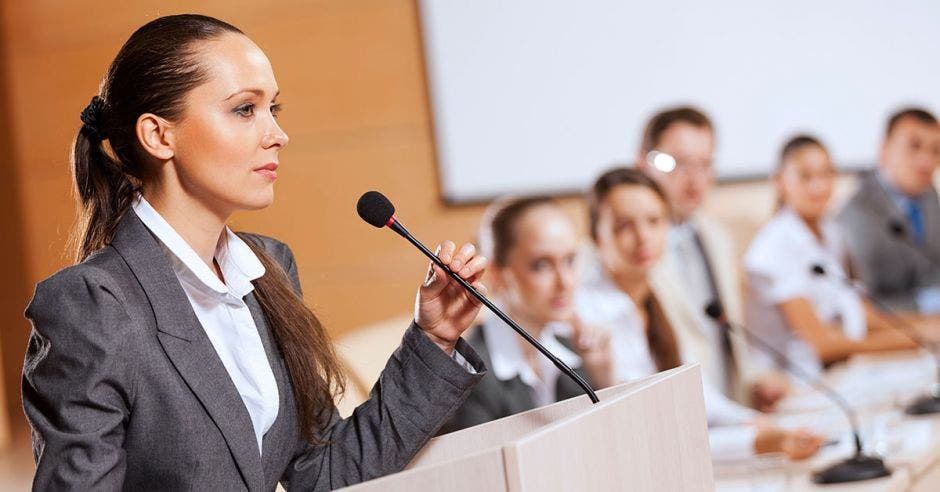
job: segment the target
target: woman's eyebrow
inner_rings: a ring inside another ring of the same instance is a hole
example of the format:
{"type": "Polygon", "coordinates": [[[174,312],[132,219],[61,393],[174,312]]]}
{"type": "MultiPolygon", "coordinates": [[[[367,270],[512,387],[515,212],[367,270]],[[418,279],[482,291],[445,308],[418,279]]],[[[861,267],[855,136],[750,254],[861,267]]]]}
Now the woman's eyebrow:
{"type": "MultiPolygon", "coordinates": [[[[264,89],[252,88],[248,89],[242,89],[237,91],[226,97],[223,101],[227,101],[241,94],[248,93],[252,93],[262,97],[265,93],[264,89]]],[[[278,89],[273,96],[272,100],[276,99],[279,95],[280,91],[278,89]]]]}

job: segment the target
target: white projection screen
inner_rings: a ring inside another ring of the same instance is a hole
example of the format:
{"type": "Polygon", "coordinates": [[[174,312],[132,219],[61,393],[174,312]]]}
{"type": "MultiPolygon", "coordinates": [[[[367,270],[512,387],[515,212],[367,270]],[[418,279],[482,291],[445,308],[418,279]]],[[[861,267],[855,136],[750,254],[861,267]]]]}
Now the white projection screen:
{"type": "Polygon", "coordinates": [[[767,177],[783,140],[797,132],[811,132],[827,143],[841,170],[873,166],[886,117],[901,106],[918,105],[933,111],[940,109],[940,1],[835,0],[827,1],[793,0],[785,2],[662,0],[632,1],[597,0],[582,2],[554,0],[420,0],[420,13],[441,186],[447,203],[483,201],[505,193],[563,193],[583,190],[598,172],[618,163],[632,163],[645,119],[660,107],[689,103],[704,109],[715,120],[718,136],[715,164],[721,180],[767,177]]]}

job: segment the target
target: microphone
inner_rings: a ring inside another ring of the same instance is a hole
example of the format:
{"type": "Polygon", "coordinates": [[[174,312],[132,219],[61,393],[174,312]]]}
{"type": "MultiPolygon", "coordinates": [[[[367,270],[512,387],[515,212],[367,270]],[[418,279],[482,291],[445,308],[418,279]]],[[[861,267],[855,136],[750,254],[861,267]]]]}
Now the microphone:
{"type": "MultiPolygon", "coordinates": [[[[897,219],[891,219],[888,224],[888,233],[896,239],[903,240],[907,238],[908,234],[907,229],[903,223],[897,219]]],[[[907,249],[914,252],[919,257],[927,263],[932,271],[935,271],[939,268],[937,262],[932,258],[922,249],[907,241],[900,241],[905,245],[907,249]]]]}
{"type": "MultiPolygon", "coordinates": [[[[907,238],[908,234],[907,229],[903,223],[903,222],[897,219],[891,219],[888,224],[888,233],[896,239],[903,240],[907,238]]],[[[937,263],[930,257],[926,253],[926,252],[907,241],[901,241],[906,245],[908,249],[913,251],[933,269],[937,269],[937,263]]]]}
{"type": "Polygon", "coordinates": [[[889,232],[893,237],[899,238],[905,235],[905,229],[903,225],[898,219],[893,219],[889,222],[888,227],[889,232]]]}
{"type": "Polygon", "coordinates": [[[905,408],[905,412],[910,415],[922,415],[940,413],[940,374],[940,354],[936,349],[936,345],[924,340],[913,326],[896,313],[890,306],[871,295],[863,288],[845,276],[837,274],[829,275],[822,265],[816,264],[811,267],[812,273],[818,276],[825,276],[836,277],[879,308],[893,321],[901,325],[904,329],[899,328],[893,324],[889,326],[906,336],[922,349],[933,355],[937,366],[937,383],[933,391],[916,399],[905,408]]]}
{"type": "Polygon", "coordinates": [[[393,204],[382,194],[376,191],[368,191],[361,196],[357,204],[357,212],[362,219],[377,228],[388,227],[409,241],[434,263],[497,316],[546,357],[563,373],[577,383],[594,403],[598,403],[599,399],[589,384],[566,364],[542,345],[525,330],[487,298],[478,291],[464,279],[450,269],[432,252],[409,232],[394,215],[395,211],[393,204]]]}
{"type": "Polygon", "coordinates": [[[798,366],[791,363],[786,355],[782,353],[743,325],[734,323],[727,319],[720,301],[714,300],[705,307],[705,314],[714,320],[725,330],[729,332],[734,328],[738,328],[745,334],[748,341],[776,359],[781,367],[789,373],[821,392],[839,407],[846,416],[851,428],[855,445],[855,455],[841,462],[814,473],[813,477],[814,483],[825,484],[852,482],[889,476],[892,472],[885,465],[882,459],[875,456],[866,455],[863,450],[856,413],[840,394],[827,385],[818,377],[810,374],[798,366]]]}

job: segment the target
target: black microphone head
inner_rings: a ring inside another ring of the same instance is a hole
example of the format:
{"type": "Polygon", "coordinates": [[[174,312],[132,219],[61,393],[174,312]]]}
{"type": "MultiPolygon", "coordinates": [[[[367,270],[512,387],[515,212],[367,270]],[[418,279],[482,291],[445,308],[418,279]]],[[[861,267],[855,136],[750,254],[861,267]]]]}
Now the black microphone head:
{"type": "Polygon", "coordinates": [[[717,321],[721,319],[723,315],[723,308],[719,300],[716,299],[706,305],[704,310],[707,316],[717,321]]]}
{"type": "Polygon", "coordinates": [[[812,273],[818,276],[822,276],[826,275],[826,271],[824,267],[822,265],[818,264],[814,264],[811,268],[812,273]]]}
{"type": "Polygon", "coordinates": [[[368,191],[361,196],[357,204],[357,212],[362,219],[375,227],[380,228],[386,226],[395,213],[394,205],[381,193],[377,191],[368,191]]]}
{"type": "Polygon", "coordinates": [[[891,235],[897,238],[903,236],[905,233],[903,224],[897,220],[892,220],[888,225],[888,230],[891,235]]]}

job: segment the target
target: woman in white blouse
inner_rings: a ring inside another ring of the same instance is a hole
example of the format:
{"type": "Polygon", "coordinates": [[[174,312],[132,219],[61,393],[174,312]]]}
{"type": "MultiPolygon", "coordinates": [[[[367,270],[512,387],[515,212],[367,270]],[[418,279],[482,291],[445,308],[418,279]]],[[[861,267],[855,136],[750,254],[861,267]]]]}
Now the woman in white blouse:
{"type": "MultiPolygon", "coordinates": [[[[589,196],[591,232],[597,247],[597,261],[589,269],[576,301],[578,314],[583,321],[610,330],[614,362],[618,378],[627,381],[679,366],[684,361],[692,362],[683,351],[672,329],[671,314],[662,308],[650,280],[650,273],[663,256],[670,225],[668,202],[659,186],[647,176],[633,169],[620,168],[607,171],[595,183],[589,196]]],[[[803,430],[788,431],[761,424],[758,413],[730,400],[704,381],[705,400],[709,424],[712,455],[718,459],[744,458],[754,453],[783,452],[795,460],[814,455],[821,443],[821,438],[803,430]]]]}
{"type": "MultiPolygon", "coordinates": [[[[505,199],[497,202],[487,211],[480,229],[480,251],[494,263],[488,281],[497,300],[512,317],[547,348],[597,388],[609,387],[614,380],[608,335],[606,331],[583,326],[574,316],[574,294],[580,277],[576,257],[580,238],[569,215],[551,198],[536,196],[505,199]]],[[[580,387],[564,375],[547,359],[496,317],[487,317],[466,339],[491,370],[473,390],[443,430],[451,431],[479,424],[582,394],[580,387]]]]}
{"type": "MultiPolygon", "coordinates": [[[[857,352],[912,348],[913,341],[889,325],[889,320],[865,301],[849,283],[849,259],[837,224],[826,215],[832,194],[836,171],[825,147],[815,137],[797,136],[784,145],[774,181],[779,197],[779,210],[757,234],[744,258],[748,282],[746,317],[748,326],[786,354],[790,362],[811,373],[818,373],[824,364],[842,360],[857,352]]],[[[784,364],[754,350],[754,364],[765,367],[784,364]]]]}

